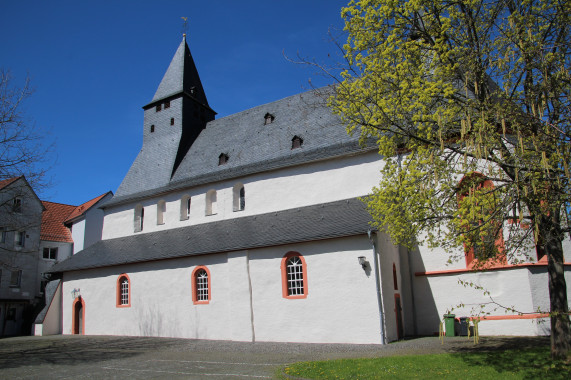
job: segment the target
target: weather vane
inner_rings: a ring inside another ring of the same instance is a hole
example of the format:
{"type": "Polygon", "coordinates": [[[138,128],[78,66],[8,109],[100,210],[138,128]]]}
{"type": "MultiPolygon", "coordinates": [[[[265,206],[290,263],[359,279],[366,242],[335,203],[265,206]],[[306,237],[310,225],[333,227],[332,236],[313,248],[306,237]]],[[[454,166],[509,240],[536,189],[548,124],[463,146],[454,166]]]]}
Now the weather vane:
{"type": "Polygon", "coordinates": [[[183,21],[182,31],[183,37],[186,37],[186,33],[188,28],[188,17],[181,17],[181,18],[183,21]]]}

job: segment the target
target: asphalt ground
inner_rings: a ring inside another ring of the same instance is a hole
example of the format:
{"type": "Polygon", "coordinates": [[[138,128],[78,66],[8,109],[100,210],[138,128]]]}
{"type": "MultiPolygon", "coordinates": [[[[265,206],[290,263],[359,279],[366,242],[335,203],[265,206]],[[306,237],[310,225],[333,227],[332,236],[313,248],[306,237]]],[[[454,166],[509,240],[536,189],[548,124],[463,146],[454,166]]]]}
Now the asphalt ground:
{"type": "Polygon", "coordinates": [[[549,338],[505,337],[481,337],[478,345],[465,337],[445,338],[443,345],[437,337],[419,338],[383,345],[311,344],[283,343],[255,343],[140,337],[94,336],[71,336],[21,337],[0,339],[0,379],[223,379],[234,378],[255,379],[274,378],[276,373],[288,364],[299,361],[327,360],[341,358],[374,357],[397,355],[456,352],[491,351],[515,347],[523,348],[549,344],[549,338]]]}

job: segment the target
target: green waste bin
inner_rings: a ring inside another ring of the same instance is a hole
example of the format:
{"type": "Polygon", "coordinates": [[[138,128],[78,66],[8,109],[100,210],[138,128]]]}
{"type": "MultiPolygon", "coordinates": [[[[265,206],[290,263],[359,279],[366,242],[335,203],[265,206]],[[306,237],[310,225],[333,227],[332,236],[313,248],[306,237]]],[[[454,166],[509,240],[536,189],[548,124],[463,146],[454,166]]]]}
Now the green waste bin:
{"type": "Polygon", "coordinates": [[[445,314],[444,317],[445,330],[445,334],[447,337],[451,337],[455,336],[454,327],[455,329],[454,323],[455,325],[455,314],[445,314]]]}

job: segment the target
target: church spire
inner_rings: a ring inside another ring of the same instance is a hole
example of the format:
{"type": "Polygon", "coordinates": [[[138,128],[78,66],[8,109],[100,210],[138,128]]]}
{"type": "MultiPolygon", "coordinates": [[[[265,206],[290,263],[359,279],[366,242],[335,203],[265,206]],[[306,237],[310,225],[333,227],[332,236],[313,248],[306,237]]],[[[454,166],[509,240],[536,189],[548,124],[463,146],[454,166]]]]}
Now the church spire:
{"type": "Polygon", "coordinates": [[[186,41],[186,34],[183,34],[183,38],[178,48],[149,105],[175,95],[183,94],[192,98],[203,106],[209,107],[205,93],[203,88],[193,59],[186,41]]]}

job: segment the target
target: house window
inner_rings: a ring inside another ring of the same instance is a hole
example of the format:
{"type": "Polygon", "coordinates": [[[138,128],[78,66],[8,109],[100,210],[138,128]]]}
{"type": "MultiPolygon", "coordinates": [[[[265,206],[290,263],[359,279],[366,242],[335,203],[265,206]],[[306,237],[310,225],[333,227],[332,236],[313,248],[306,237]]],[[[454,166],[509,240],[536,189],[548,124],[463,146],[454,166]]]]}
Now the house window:
{"type": "Polygon", "coordinates": [[[118,277],[117,284],[117,290],[116,307],[130,307],[130,288],[131,290],[130,284],[130,280],[127,274],[122,274],[118,277]]]}
{"type": "Polygon", "coordinates": [[[245,193],[244,186],[241,184],[236,184],[233,189],[233,211],[241,211],[245,209],[245,193]]]}
{"type": "Polygon", "coordinates": [[[171,118],[170,121],[170,125],[173,126],[174,124],[174,118],[171,118]]]}
{"type": "Polygon", "coordinates": [[[144,209],[141,204],[139,204],[135,207],[134,214],[134,232],[139,232],[143,230],[144,220],[144,209]]]}
{"type": "Polygon", "coordinates": [[[303,140],[302,138],[298,136],[294,136],[292,139],[292,145],[291,149],[294,149],[301,148],[302,144],[303,144],[303,140]]]}
{"type": "Polygon", "coordinates": [[[164,105],[164,109],[170,108],[170,101],[165,101],[164,105]]]}
{"type": "Polygon", "coordinates": [[[21,285],[22,270],[12,270],[11,272],[10,285],[8,286],[13,287],[20,287],[21,285]]]}
{"type": "Polygon", "coordinates": [[[164,224],[165,223],[164,218],[165,220],[166,207],[166,203],[164,200],[160,200],[157,205],[157,224],[160,225],[164,224]]]}
{"type": "Polygon", "coordinates": [[[274,115],[270,114],[271,113],[266,113],[264,117],[264,125],[266,125],[271,124],[274,120],[275,119],[274,115]]]}
{"type": "Polygon", "coordinates": [[[210,274],[208,269],[204,266],[199,266],[194,269],[192,273],[192,281],[193,287],[192,296],[194,304],[208,304],[211,298],[210,283],[210,274]]]}
{"type": "Polygon", "coordinates": [[[306,298],[308,293],[307,282],[307,270],[305,260],[302,255],[297,252],[288,252],[282,259],[281,263],[282,281],[282,294],[284,298],[295,299],[306,298]]]}
{"type": "Polygon", "coordinates": [[[6,227],[0,227],[0,243],[5,243],[6,241],[6,227]]]}
{"type": "Polygon", "coordinates": [[[185,220],[189,219],[190,213],[191,202],[191,198],[189,195],[185,195],[181,198],[180,213],[180,220],[185,220]]]}
{"type": "Polygon", "coordinates": [[[229,158],[228,154],[222,153],[219,155],[219,161],[218,165],[224,165],[228,162],[229,158]]]}
{"type": "Polygon", "coordinates": [[[154,133],[155,129],[155,125],[151,125],[150,130],[151,133],[154,133]]]}
{"type": "Polygon", "coordinates": [[[206,194],[206,207],[205,214],[208,216],[217,214],[217,197],[216,190],[209,190],[206,194]]]}
{"type": "Polygon", "coordinates": [[[156,105],[156,112],[162,111],[161,110],[161,104],[157,104],[159,105],[156,105]]]}
{"type": "Polygon", "coordinates": [[[17,197],[13,199],[12,211],[15,213],[21,213],[22,211],[22,199],[19,197],[17,197]]]}
{"type": "Polygon", "coordinates": [[[16,231],[15,236],[15,245],[18,247],[24,247],[25,243],[25,238],[26,234],[25,231],[16,231]]]}
{"type": "Polygon", "coordinates": [[[47,247],[43,249],[43,259],[52,260],[57,260],[57,258],[58,248],[56,247],[49,248],[47,247]]]}
{"type": "Polygon", "coordinates": [[[505,262],[505,256],[501,254],[503,247],[503,242],[502,223],[492,219],[493,212],[496,202],[493,182],[479,173],[475,172],[465,176],[459,183],[458,202],[461,214],[464,213],[461,217],[462,226],[465,230],[464,239],[466,266],[470,267],[474,266],[478,262],[482,263],[492,260],[505,262]]]}

